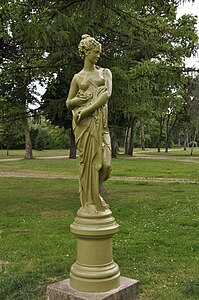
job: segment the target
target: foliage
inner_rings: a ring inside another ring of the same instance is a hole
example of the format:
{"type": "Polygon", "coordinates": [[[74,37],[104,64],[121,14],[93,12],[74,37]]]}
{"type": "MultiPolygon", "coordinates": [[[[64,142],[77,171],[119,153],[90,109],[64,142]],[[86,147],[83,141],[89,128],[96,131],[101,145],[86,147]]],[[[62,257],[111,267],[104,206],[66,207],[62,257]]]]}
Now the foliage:
{"type": "MultiPolygon", "coordinates": [[[[94,36],[102,43],[104,50],[100,65],[111,68],[113,75],[113,96],[110,102],[110,125],[125,127],[129,126],[141,119],[149,118],[155,114],[159,119],[165,117],[160,114],[162,110],[166,115],[169,107],[175,106],[175,113],[180,109],[178,99],[182,94],[185,69],[183,63],[184,57],[189,57],[197,51],[196,17],[186,15],[177,20],[176,11],[180,1],[154,1],[150,0],[144,1],[118,1],[107,0],[55,1],[9,0],[11,1],[3,1],[2,10],[3,32],[1,40],[2,48],[2,58],[3,77],[8,79],[10,86],[5,89],[9,91],[19,90],[20,80],[26,92],[26,104],[38,101],[32,96],[35,89],[35,80],[48,83],[48,88],[42,102],[42,106],[39,112],[44,113],[47,118],[51,120],[51,124],[70,128],[71,116],[65,106],[65,102],[72,77],[81,67],[81,61],[77,52],[77,46],[82,34],[87,32],[94,36]]],[[[24,114],[24,100],[19,97],[20,111],[16,110],[16,114],[24,114]]],[[[12,95],[9,99],[11,106],[16,107],[16,98],[12,95]]],[[[7,100],[3,97],[3,102],[7,100]]]]}
{"type": "Polygon", "coordinates": [[[191,120],[191,122],[197,130],[198,132],[199,128],[199,89],[199,75],[198,75],[194,78],[190,78],[190,79],[188,83],[187,99],[187,108],[190,120],[191,120]]]}
{"type": "Polygon", "coordinates": [[[69,149],[70,144],[69,140],[69,136],[68,131],[66,131],[63,127],[61,128],[57,126],[52,126],[49,132],[49,135],[52,137],[53,141],[53,148],[56,149],[69,149]]]}
{"type": "Polygon", "coordinates": [[[49,119],[53,125],[55,125],[66,128],[67,129],[71,127],[71,123],[72,117],[71,112],[67,109],[66,105],[66,101],[69,88],[70,84],[68,77],[70,75],[69,73],[65,74],[66,69],[65,72],[61,71],[59,73],[56,77],[57,78],[53,78],[51,82],[49,83],[48,88],[44,95],[43,94],[41,108],[43,112],[47,119],[49,119]]]}
{"type": "Polygon", "coordinates": [[[13,124],[7,121],[8,122],[5,122],[1,123],[0,132],[0,148],[10,150],[10,149],[19,148],[24,142],[24,136],[21,122],[15,122],[15,126],[14,128],[13,124]]]}
{"type": "Polygon", "coordinates": [[[62,127],[55,126],[51,125],[49,121],[47,121],[43,118],[41,118],[36,121],[32,119],[30,124],[30,128],[31,138],[33,146],[33,149],[39,150],[50,149],[64,149],[69,148],[69,136],[67,131],[62,127]]]}
{"type": "Polygon", "coordinates": [[[52,141],[51,140],[49,136],[47,131],[45,130],[40,130],[36,138],[35,143],[35,148],[36,150],[40,150],[40,151],[45,149],[49,149],[51,146],[52,141]]]}

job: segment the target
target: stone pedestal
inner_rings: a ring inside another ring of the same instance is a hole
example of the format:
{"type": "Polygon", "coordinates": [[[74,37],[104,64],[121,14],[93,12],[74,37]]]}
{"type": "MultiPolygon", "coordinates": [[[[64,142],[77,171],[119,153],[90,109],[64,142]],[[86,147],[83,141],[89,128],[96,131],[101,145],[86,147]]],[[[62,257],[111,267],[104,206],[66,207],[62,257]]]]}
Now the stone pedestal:
{"type": "Polygon", "coordinates": [[[108,209],[102,212],[88,212],[80,208],[74,221],[70,226],[71,232],[75,235],[77,242],[77,257],[76,262],[71,266],[70,278],[50,285],[47,288],[47,300],[119,300],[135,300],[139,299],[139,283],[137,280],[121,277],[118,265],[113,261],[112,254],[112,237],[118,230],[119,225],[117,224],[112,216],[112,212],[108,209]]]}
{"type": "Polygon", "coordinates": [[[120,273],[118,265],[113,261],[112,254],[112,237],[118,230],[119,225],[117,224],[112,216],[112,212],[108,209],[102,212],[97,212],[89,213],[81,208],[77,213],[77,216],[71,226],[71,231],[75,236],[77,240],[77,261],[72,265],[70,275],[70,286],[76,290],[87,292],[105,292],[117,288],[120,284],[120,273]]]}
{"type": "Polygon", "coordinates": [[[47,300],[138,300],[139,298],[139,283],[138,281],[123,277],[120,277],[120,286],[117,288],[107,292],[94,293],[82,292],[76,290],[72,288],[71,287],[69,283],[69,279],[64,280],[48,286],[47,291],[47,300]]]}

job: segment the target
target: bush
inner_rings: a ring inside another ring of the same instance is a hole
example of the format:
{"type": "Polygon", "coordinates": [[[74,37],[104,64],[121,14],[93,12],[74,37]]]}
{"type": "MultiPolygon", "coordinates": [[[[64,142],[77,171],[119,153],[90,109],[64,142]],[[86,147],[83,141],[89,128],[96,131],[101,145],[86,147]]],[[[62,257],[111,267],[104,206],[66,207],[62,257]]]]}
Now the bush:
{"type": "Polygon", "coordinates": [[[53,148],[58,149],[66,149],[70,147],[70,141],[68,131],[67,132],[64,128],[60,128],[57,126],[53,127],[49,132],[49,133],[53,141],[53,148]]]}
{"type": "Polygon", "coordinates": [[[50,135],[49,135],[47,130],[40,130],[36,138],[35,143],[35,149],[40,151],[46,149],[52,149],[53,147],[53,141],[50,135]]]}

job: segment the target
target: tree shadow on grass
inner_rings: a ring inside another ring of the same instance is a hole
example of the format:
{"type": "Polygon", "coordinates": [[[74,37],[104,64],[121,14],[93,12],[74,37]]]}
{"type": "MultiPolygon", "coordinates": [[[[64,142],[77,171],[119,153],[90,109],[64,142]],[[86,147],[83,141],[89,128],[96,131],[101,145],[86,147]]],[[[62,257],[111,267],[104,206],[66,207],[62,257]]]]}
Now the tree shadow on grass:
{"type": "Polygon", "coordinates": [[[197,281],[196,279],[194,280],[188,281],[182,291],[182,293],[186,299],[191,298],[199,299],[199,278],[197,281]]]}

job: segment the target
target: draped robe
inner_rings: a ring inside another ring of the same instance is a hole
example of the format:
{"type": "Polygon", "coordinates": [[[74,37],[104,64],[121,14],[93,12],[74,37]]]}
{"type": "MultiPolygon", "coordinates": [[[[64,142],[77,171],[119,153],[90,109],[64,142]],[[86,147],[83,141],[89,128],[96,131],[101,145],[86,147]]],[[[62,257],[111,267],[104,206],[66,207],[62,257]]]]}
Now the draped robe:
{"type": "MultiPolygon", "coordinates": [[[[110,171],[111,148],[110,143],[110,137],[107,123],[108,109],[108,105],[106,103],[92,113],[87,117],[76,124],[73,118],[73,129],[77,148],[79,153],[80,161],[80,168],[79,191],[81,206],[88,211],[92,211],[94,209],[97,211],[103,211],[108,208],[108,206],[99,193],[99,184],[100,184],[109,177],[110,171]],[[101,180],[101,173],[103,170],[103,175],[101,180]]],[[[77,96],[88,94],[92,97],[84,103],[81,107],[77,107],[73,110],[73,114],[90,105],[98,100],[99,88],[105,84],[103,68],[99,70],[100,77],[84,77],[81,73],[75,74],[76,78],[79,83],[79,89],[77,96]]]]}

